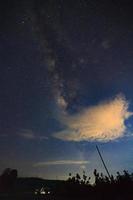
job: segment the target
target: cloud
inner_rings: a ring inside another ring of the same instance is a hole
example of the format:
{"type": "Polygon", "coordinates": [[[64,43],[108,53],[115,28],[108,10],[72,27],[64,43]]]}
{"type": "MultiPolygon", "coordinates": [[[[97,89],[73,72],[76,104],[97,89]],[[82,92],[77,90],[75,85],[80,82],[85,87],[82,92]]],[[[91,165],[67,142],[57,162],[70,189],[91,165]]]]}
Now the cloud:
{"type": "Polygon", "coordinates": [[[114,140],[118,138],[122,137],[127,129],[125,122],[129,117],[133,115],[133,113],[129,112],[128,111],[129,104],[125,97],[121,95],[118,95],[113,99],[109,101],[103,102],[95,106],[89,107],[74,115],[69,115],[68,113],[60,118],[61,123],[63,123],[66,127],[64,130],[54,134],[54,138],[55,137],[62,140],[75,141],[85,141],[83,140],[90,141],[90,140],[105,141],[114,140]]]}
{"type": "Polygon", "coordinates": [[[37,139],[42,140],[48,139],[48,137],[39,135],[36,135],[32,130],[28,129],[23,129],[16,135],[20,135],[19,136],[24,138],[25,139],[29,140],[33,140],[37,139]]]}
{"type": "Polygon", "coordinates": [[[84,165],[89,163],[89,161],[79,160],[58,160],[56,161],[51,161],[39,162],[34,164],[34,167],[40,167],[50,165],[84,165]]]}

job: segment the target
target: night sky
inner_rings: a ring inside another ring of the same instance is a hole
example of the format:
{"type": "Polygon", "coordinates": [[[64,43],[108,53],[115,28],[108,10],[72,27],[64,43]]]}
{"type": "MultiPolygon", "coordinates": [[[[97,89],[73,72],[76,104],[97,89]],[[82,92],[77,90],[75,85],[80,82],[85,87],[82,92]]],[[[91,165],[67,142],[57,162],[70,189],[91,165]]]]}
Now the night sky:
{"type": "Polygon", "coordinates": [[[32,176],[53,179],[65,179],[69,173],[80,173],[84,170],[91,176],[95,168],[102,172],[106,173],[96,150],[96,144],[98,145],[108,166],[109,171],[114,174],[118,171],[126,170],[133,171],[133,20],[133,4],[131,0],[127,1],[121,0],[108,1],[102,0],[78,0],[74,1],[62,0],[55,0],[7,1],[7,0],[0,4],[0,20],[1,24],[0,33],[0,173],[7,167],[18,169],[19,176],[32,176]]]}

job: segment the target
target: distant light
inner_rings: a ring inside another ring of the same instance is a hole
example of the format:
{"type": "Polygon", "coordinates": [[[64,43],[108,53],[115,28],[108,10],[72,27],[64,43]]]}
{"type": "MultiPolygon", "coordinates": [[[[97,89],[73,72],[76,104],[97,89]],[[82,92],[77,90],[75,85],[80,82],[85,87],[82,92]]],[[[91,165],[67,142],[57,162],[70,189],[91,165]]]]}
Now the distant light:
{"type": "Polygon", "coordinates": [[[34,194],[39,195],[37,194],[46,195],[51,193],[50,190],[49,192],[47,188],[43,188],[43,187],[40,189],[35,189],[35,190],[34,194]]]}
{"type": "Polygon", "coordinates": [[[46,192],[44,191],[40,191],[40,194],[46,194],[46,192]]]}

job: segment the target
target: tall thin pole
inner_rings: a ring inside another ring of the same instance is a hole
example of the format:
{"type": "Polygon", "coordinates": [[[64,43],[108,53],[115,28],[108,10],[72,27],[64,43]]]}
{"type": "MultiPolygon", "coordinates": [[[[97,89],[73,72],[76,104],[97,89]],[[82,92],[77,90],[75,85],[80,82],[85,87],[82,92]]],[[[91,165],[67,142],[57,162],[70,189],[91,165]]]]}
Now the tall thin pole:
{"type": "Polygon", "coordinates": [[[98,153],[100,157],[104,167],[107,173],[110,180],[111,180],[111,177],[109,172],[104,161],[99,149],[97,145],[96,144],[96,148],[98,153]]]}

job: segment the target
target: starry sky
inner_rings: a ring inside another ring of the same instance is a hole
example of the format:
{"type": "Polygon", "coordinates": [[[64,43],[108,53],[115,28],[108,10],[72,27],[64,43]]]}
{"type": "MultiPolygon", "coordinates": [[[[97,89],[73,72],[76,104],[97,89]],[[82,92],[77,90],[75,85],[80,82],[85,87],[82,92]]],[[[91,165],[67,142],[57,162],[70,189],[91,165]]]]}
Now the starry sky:
{"type": "Polygon", "coordinates": [[[41,0],[19,1],[15,0],[11,1],[6,0],[1,3],[0,10],[0,20],[1,24],[0,39],[0,152],[0,173],[7,167],[18,169],[19,176],[32,176],[50,179],[66,179],[69,173],[80,173],[84,170],[91,176],[95,168],[102,172],[106,173],[96,150],[96,145],[98,145],[102,153],[110,172],[114,174],[118,171],[126,170],[133,171],[133,80],[133,30],[132,15],[133,5],[131,0],[127,1],[83,0],[70,1],[64,0],[49,0],[45,1],[41,0]]]}

